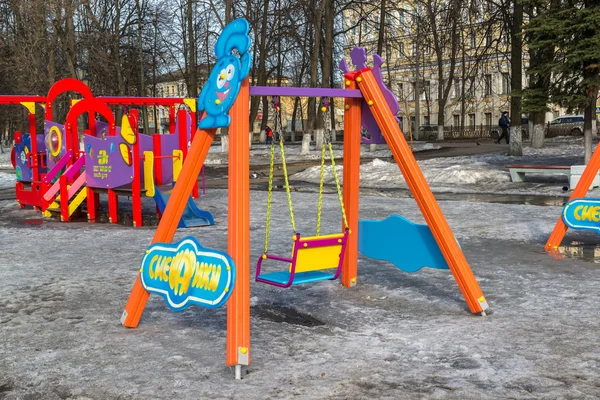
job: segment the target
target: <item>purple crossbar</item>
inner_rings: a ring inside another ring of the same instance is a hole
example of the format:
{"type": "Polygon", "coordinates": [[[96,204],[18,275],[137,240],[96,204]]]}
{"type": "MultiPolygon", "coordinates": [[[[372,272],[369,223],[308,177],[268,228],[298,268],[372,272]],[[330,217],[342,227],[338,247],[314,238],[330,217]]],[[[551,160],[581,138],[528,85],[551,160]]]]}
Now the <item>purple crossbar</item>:
{"type": "MultiPolygon", "coordinates": [[[[301,240],[300,234],[296,233],[296,243],[292,258],[288,258],[274,255],[266,254],[264,256],[260,256],[257,264],[255,281],[265,283],[279,287],[286,288],[290,287],[293,283],[295,275],[297,257],[299,249],[304,247],[299,245],[302,243],[310,243],[308,247],[316,247],[337,245],[339,243],[337,238],[318,238],[305,241],[301,240]],[[279,261],[287,262],[291,264],[289,281],[285,284],[275,282],[260,278],[260,274],[262,263],[264,259],[271,259],[279,261]]],[[[338,265],[336,273],[331,280],[336,280],[341,273],[349,231],[346,229],[342,238],[341,247],[341,251],[338,265]]]]}
{"type": "Polygon", "coordinates": [[[71,150],[70,150],[65,153],[65,155],[58,161],[60,162],[56,163],[46,175],[43,179],[42,181],[47,184],[51,182],[53,178],[54,179],[64,166],[66,166],[71,159],[73,154],[71,150]]]}
{"type": "Polygon", "coordinates": [[[71,180],[80,170],[85,164],[85,158],[83,154],[82,154],[80,158],[64,173],[66,179],[71,180]]]}
{"type": "Polygon", "coordinates": [[[261,86],[250,86],[250,96],[277,96],[310,97],[327,97],[350,98],[363,98],[362,93],[358,90],[330,88],[309,88],[287,87],[261,86]]]}

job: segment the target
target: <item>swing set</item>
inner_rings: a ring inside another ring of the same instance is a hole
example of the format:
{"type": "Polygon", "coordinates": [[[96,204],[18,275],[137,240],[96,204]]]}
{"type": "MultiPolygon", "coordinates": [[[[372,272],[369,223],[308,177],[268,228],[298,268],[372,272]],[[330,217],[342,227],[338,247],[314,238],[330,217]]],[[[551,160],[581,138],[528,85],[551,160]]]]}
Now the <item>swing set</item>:
{"type": "MultiPolygon", "coordinates": [[[[271,172],[265,249],[257,264],[257,281],[281,287],[340,277],[342,285],[349,287],[356,285],[359,242],[359,196],[361,129],[361,111],[366,110],[373,115],[428,225],[434,248],[424,245],[425,252],[437,251],[442,254],[460,289],[471,312],[475,314],[484,314],[488,304],[474,275],[403,135],[383,93],[378,64],[372,69],[355,62],[355,72],[344,71],[344,89],[276,87],[250,87],[246,69],[240,68],[246,75],[232,74],[230,84],[224,93],[219,86],[205,85],[205,110],[211,118],[197,130],[154,236],[148,252],[159,251],[165,256],[173,256],[173,245],[189,254],[185,240],[171,245],[180,220],[214,138],[218,127],[229,126],[228,183],[228,258],[218,254],[224,275],[215,275],[215,286],[221,287],[221,298],[227,295],[227,329],[226,364],[235,367],[236,378],[241,378],[241,366],[250,364],[250,178],[249,110],[250,96],[298,96],[324,98],[344,98],[344,120],[343,189],[336,178],[336,185],[342,208],[342,232],[321,236],[319,223],[316,236],[301,237],[293,223],[294,237],[291,258],[268,254],[268,241],[273,172],[271,172]],[[261,274],[262,262],[268,259],[285,263],[287,268],[280,272],[261,274]],[[222,125],[209,123],[220,120],[222,125]],[[168,250],[155,250],[161,246],[168,250]]],[[[224,72],[227,62],[238,66],[249,59],[249,23],[239,18],[226,26],[216,45],[218,61],[210,77],[219,84],[230,77],[224,72]],[[228,54],[236,47],[239,54],[233,54],[228,54]]],[[[150,293],[144,286],[139,272],[121,318],[123,326],[134,328],[138,326],[150,293]]],[[[175,274],[173,279],[182,285],[193,286],[197,281],[190,281],[193,264],[189,264],[190,274],[175,274]]],[[[331,143],[328,138],[321,150],[323,167],[328,148],[332,167],[334,163],[331,143]]],[[[290,216],[293,221],[293,210],[286,166],[283,161],[290,216]]],[[[398,229],[383,233],[392,238],[389,251],[396,250],[398,229]]],[[[366,60],[366,51],[356,47],[353,52],[366,60]]],[[[280,139],[281,159],[285,159],[285,147],[280,139]]],[[[271,171],[274,165],[275,146],[271,150],[271,171]]],[[[319,203],[322,208],[322,189],[319,203]]],[[[183,268],[180,261],[177,268],[183,268]]]]}
{"type": "Polygon", "coordinates": [[[294,285],[324,280],[336,280],[341,274],[347,240],[350,232],[344,206],[343,195],[336,167],[331,140],[331,124],[329,99],[324,97],[321,101],[323,114],[326,128],[323,142],[321,148],[321,155],[316,234],[312,236],[303,237],[297,232],[286,162],[283,129],[281,121],[281,111],[278,97],[274,98],[276,135],[279,139],[280,152],[291,225],[294,233],[291,257],[284,257],[268,253],[271,219],[272,199],[275,158],[275,145],[271,142],[270,153],[270,161],[264,251],[262,256],[258,260],[256,268],[256,281],[284,288],[294,285]],[[323,207],[323,197],[326,154],[328,152],[335,182],[344,226],[343,232],[325,235],[321,235],[321,219],[323,207]],[[261,274],[263,262],[267,259],[289,263],[288,269],[283,271],[261,274]],[[325,272],[325,270],[335,270],[335,272],[325,272]]]}

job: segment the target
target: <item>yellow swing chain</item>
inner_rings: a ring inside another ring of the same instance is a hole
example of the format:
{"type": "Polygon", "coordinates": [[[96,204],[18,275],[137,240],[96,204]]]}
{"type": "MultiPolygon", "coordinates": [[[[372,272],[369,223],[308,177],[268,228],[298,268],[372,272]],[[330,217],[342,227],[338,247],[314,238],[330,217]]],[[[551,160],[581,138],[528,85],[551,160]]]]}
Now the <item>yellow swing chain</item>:
{"type": "MultiPolygon", "coordinates": [[[[285,182],[285,186],[286,190],[289,209],[291,223],[294,234],[296,233],[296,228],[294,215],[287,169],[283,139],[283,129],[281,121],[280,110],[276,109],[275,116],[275,128],[279,137],[279,141],[285,182]]],[[[270,151],[270,165],[269,172],[268,193],[266,219],[264,254],[268,253],[270,230],[273,186],[274,170],[275,146],[272,141],[270,151]]]]}
{"type": "Polygon", "coordinates": [[[345,228],[348,228],[348,223],[343,200],[343,194],[339,178],[336,167],[334,155],[331,142],[331,108],[327,107],[324,113],[326,131],[324,141],[322,147],[321,165],[320,174],[320,184],[318,205],[317,218],[317,225],[316,236],[319,236],[320,232],[322,209],[322,203],[324,180],[324,173],[325,155],[326,145],[327,143],[333,173],[336,185],[338,197],[342,214],[344,224],[345,228]]]}
{"type": "Polygon", "coordinates": [[[320,178],[319,196],[318,200],[317,221],[316,232],[316,236],[320,235],[322,208],[323,191],[324,183],[325,159],[326,149],[325,142],[323,142],[321,152],[320,178]]]}
{"type": "Polygon", "coordinates": [[[268,250],[269,242],[270,226],[271,216],[272,194],[273,183],[274,167],[275,147],[272,141],[271,143],[270,152],[270,165],[268,187],[268,197],[267,201],[266,222],[265,240],[264,249],[264,254],[267,254],[268,250]]]}

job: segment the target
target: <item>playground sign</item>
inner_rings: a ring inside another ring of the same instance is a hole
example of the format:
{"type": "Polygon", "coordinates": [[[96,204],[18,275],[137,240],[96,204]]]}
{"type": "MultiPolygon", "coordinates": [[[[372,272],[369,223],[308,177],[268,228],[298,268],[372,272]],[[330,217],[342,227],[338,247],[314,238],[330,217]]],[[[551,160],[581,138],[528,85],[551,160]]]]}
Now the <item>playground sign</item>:
{"type": "Polygon", "coordinates": [[[194,237],[187,237],[174,244],[158,243],[149,247],[142,261],[141,274],[141,281],[143,286],[147,291],[161,295],[172,310],[181,311],[193,304],[209,308],[216,308],[224,304],[228,299],[234,287],[235,267],[232,259],[226,253],[204,248],[194,237]]]}
{"type": "Polygon", "coordinates": [[[565,224],[570,228],[574,229],[595,231],[595,232],[600,234],[600,199],[576,199],[568,202],[564,208],[562,217],[565,224]]]}

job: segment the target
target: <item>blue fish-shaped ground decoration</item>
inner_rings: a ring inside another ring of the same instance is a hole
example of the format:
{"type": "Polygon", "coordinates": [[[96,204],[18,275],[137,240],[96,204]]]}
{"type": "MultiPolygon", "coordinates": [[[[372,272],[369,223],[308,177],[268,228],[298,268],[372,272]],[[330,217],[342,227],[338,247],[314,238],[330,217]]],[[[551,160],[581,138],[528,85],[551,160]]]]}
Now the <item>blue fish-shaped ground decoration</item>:
{"type": "Polygon", "coordinates": [[[215,53],[218,59],[210,74],[208,79],[201,92],[198,101],[198,109],[206,112],[199,124],[199,128],[206,129],[226,127],[230,125],[230,119],[228,112],[236,100],[242,82],[247,76],[250,70],[251,56],[248,51],[250,47],[249,24],[245,19],[236,19],[227,25],[219,37],[215,46],[215,53]],[[231,54],[235,48],[240,56],[231,54]]]}
{"type": "Polygon", "coordinates": [[[364,256],[390,262],[400,269],[406,272],[415,272],[424,267],[440,269],[449,269],[448,265],[429,227],[422,224],[416,224],[398,215],[393,215],[383,220],[360,220],[358,232],[358,249],[364,256]]]}

